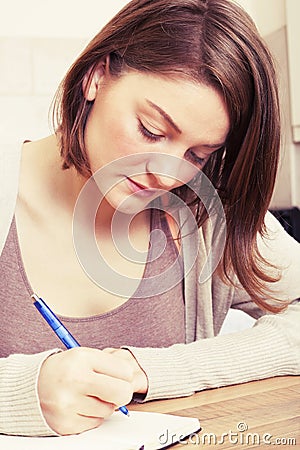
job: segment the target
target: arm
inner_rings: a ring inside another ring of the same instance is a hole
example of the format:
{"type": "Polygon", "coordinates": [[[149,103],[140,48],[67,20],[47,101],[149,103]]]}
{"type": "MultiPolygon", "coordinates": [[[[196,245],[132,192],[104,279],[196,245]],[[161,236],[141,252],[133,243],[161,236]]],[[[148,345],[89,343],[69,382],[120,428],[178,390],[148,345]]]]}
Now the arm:
{"type": "Polygon", "coordinates": [[[54,431],[49,428],[45,421],[40,407],[37,389],[37,381],[42,363],[52,354],[58,350],[53,350],[33,355],[25,355],[15,354],[8,357],[0,359],[0,433],[15,435],[35,435],[39,436],[56,435],[54,431]]]}
{"type": "MultiPolygon", "coordinates": [[[[232,300],[232,307],[243,310],[258,319],[253,328],[241,332],[198,340],[189,344],[178,345],[165,349],[150,349],[128,348],[147,375],[149,387],[145,400],[189,395],[195,392],[208,388],[233,384],[280,375],[300,375],[300,303],[295,300],[300,296],[300,245],[285,232],[277,220],[269,213],[266,218],[266,224],[269,231],[269,239],[259,239],[259,247],[263,256],[275,264],[283,267],[281,280],[272,287],[277,295],[285,301],[294,301],[285,312],[278,314],[265,314],[251,300],[243,288],[234,289],[232,300]]],[[[222,306],[222,289],[215,289],[215,294],[219,297],[214,300],[222,306]]],[[[229,290],[223,289],[223,294],[229,290]]]]}
{"type": "Polygon", "coordinates": [[[118,406],[128,404],[131,400],[136,384],[135,379],[134,366],[131,361],[121,360],[114,355],[92,348],[78,347],[64,351],[54,350],[34,355],[12,355],[7,358],[0,360],[0,400],[1,404],[0,421],[0,433],[33,436],[61,435],[76,434],[97,427],[103,423],[104,419],[110,416],[118,406]]]}
{"type": "Polygon", "coordinates": [[[281,375],[300,375],[300,334],[299,330],[300,316],[300,304],[290,306],[284,313],[264,316],[257,321],[253,328],[240,332],[201,340],[188,344],[178,344],[168,348],[154,349],[128,348],[148,377],[148,390],[145,400],[149,400],[190,395],[197,391],[281,375]]]}

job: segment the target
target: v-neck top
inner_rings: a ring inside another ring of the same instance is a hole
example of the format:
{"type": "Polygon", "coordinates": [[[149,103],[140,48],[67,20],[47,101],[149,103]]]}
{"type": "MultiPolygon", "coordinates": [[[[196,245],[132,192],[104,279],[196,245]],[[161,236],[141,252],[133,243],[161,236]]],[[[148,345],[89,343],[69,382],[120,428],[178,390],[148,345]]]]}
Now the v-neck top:
{"type": "MultiPolygon", "coordinates": [[[[110,311],[97,315],[79,318],[58,316],[62,322],[76,338],[81,345],[101,349],[108,347],[132,346],[145,347],[167,347],[176,343],[185,343],[185,323],[182,262],[165,217],[157,210],[153,208],[151,216],[151,226],[150,243],[144,273],[136,292],[122,305],[110,311]],[[164,249],[159,256],[155,257],[157,251],[164,244],[164,249]],[[163,231],[158,233],[153,230],[163,231]]],[[[25,270],[20,249],[15,218],[13,218],[8,236],[0,260],[0,270],[1,274],[0,285],[1,313],[0,332],[1,338],[0,357],[4,357],[14,353],[37,353],[55,347],[64,348],[54,333],[33,306],[31,296],[33,292],[25,270]]]]}

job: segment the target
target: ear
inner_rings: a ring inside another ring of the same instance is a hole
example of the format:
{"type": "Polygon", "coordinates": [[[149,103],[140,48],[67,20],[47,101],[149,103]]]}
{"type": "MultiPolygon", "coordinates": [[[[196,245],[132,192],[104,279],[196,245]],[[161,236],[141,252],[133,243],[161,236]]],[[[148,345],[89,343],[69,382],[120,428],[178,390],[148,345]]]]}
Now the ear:
{"type": "Polygon", "coordinates": [[[84,77],[82,84],[83,93],[86,100],[91,101],[95,100],[97,94],[102,81],[109,75],[109,56],[108,56],[100,62],[94,70],[92,68],[88,71],[84,77]]]}

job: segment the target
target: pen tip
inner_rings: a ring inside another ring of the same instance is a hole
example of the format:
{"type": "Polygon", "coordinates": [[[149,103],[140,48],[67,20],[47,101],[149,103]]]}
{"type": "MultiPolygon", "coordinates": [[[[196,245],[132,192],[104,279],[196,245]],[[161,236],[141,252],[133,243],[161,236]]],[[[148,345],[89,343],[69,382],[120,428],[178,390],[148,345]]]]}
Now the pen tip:
{"type": "Polygon", "coordinates": [[[39,298],[36,294],[32,294],[31,297],[34,301],[38,301],[39,299],[39,298]]]}

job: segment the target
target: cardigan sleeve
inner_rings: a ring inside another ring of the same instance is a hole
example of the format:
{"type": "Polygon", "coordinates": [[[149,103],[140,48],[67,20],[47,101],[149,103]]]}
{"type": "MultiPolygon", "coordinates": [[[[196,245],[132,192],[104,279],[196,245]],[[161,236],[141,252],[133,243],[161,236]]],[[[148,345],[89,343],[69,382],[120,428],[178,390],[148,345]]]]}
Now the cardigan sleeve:
{"type": "Polygon", "coordinates": [[[274,315],[266,315],[257,320],[253,327],[243,331],[200,340],[187,344],[177,344],[171,347],[158,349],[152,348],[143,348],[126,347],[132,353],[148,377],[148,391],[144,401],[162,398],[170,398],[190,395],[201,390],[235,384],[282,375],[300,375],[300,303],[289,305],[285,312],[274,315]]]}
{"type": "MultiPolygon", "coordinates": [[[[253,327],[239,332],[202,339],[186,344],[177,344],[171,347],[159,349],[126,347],[132,353],[147,375],[149,384],[149,388],[144,400],[191,395],[196,391],[282,375],[300,375],[300,302],[297,300],[300,296],[300,244],[287,234],[276,219],[269,212],[266,217],[267,234],[264,238],[258,237],[258,244],[261,255],[273,264],[273,275],[280,275],[280,280],[269,285],[275,296],[290,304],[284,312],[276,314],[265,314],[254,303],[244,289],[240,288],[233,289],[232,307],[242,310],[257,319],[253,327]]],[[[219,298],[213,300],[222,304],[222,289],[218,289],[216,294],[219,298]]],[[[223,296],[228,289],[223,288],[223,296]]]]}
{"type": "Polygon", "coordinates": [[[58,436],[47,424],[43,416],[40,406],[37,390],[37,381],[40,369],[43,362],[48,356],[59,351],[59,348],[44,352],[32,355],[14,354],[0,360],[0,433],[12,435],[35,436],[58,436]]]}

